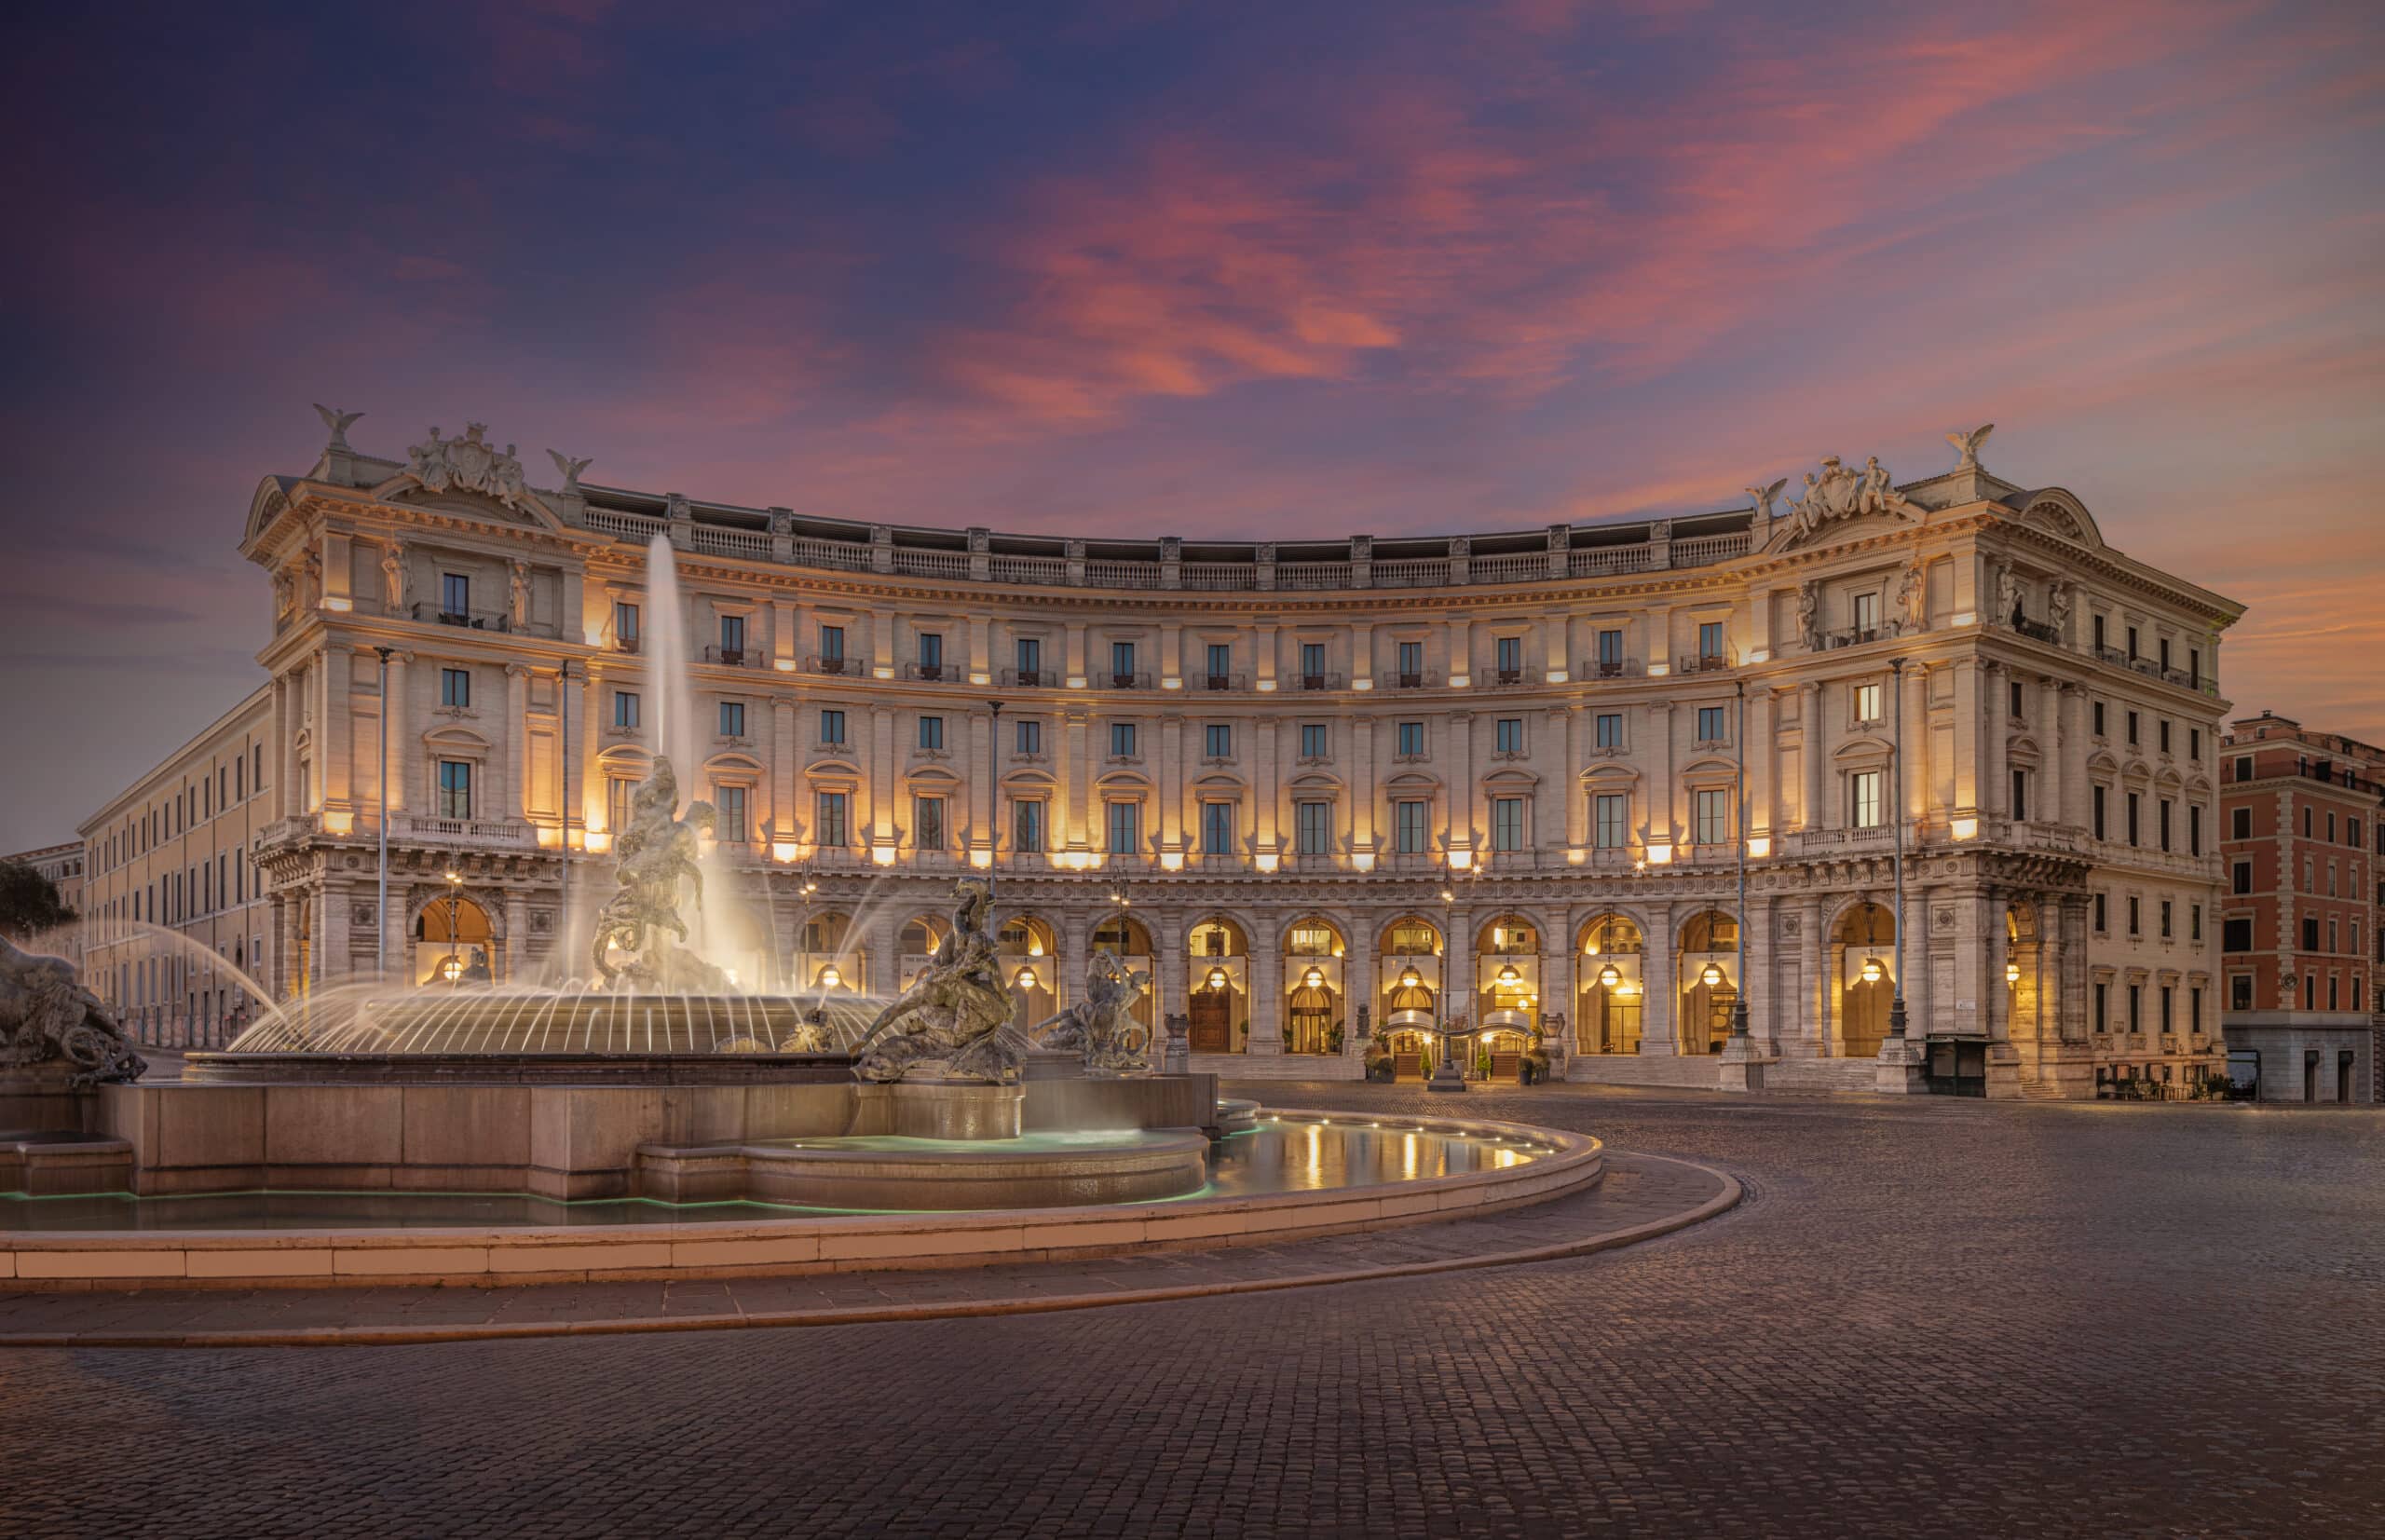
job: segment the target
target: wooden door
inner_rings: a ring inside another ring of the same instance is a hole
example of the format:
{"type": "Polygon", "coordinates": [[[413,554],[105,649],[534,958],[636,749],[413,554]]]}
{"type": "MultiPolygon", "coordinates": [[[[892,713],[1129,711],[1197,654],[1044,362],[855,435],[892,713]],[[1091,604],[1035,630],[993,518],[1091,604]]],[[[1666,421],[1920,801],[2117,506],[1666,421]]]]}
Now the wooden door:
{"type": "Polygon", "coordinates": [[[1216,1053],[1231,1052],[1233,1045],[1232,996],[1231,989],[1203,989],[1190,996],[1189,1047],[1194,1052],[1216,1053]]]}

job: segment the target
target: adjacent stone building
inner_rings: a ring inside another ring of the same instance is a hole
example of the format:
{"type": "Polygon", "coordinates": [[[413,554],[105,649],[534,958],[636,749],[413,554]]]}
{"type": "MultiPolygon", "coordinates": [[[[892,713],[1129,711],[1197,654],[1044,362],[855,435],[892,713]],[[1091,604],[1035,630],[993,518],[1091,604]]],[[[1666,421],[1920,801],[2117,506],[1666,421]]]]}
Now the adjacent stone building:
{"type": "Polygon", "coordinates": [[[2107,547],[2078,497],[1991,475],[1967,435],[1956,469],[1913,482],[1825,459],[1796,501],[1670,519],[1609,521],[1516,533],[1240,543],[877,525],[589,484],[559,456],[562,487],[538,491],[478,426],[379,460],[334,437],[310,471],[261,484],[240,545],[273,579],[257,834],[264,971],[280,992],[370,974],[381,947],[399,983],[433,988],[473,958],[499,981],[570,974],[627,795],[661,749],[720,812],[710,942],[765,988],[893,990],[936,943],[956,874],[993,874],[1024,1017],[1070,1002],[1096,945],[1116,947],[1153,973],[1146,1014],[1186,1016],[1196,1066],[1244,1075],[1355,1075],[1380,1036],[1411,1070],[1461,1018],[1502,1058],[1536,1032],[1572,1078],[1712,1085],[1732,1004],[1743,995],[1775,1083],[1871,1086],[1901,954],[1904,994],[1940,1083],[2002,1094],[2086,1097],[2105,1079],[2185,1086],[2217,1068],[2219,640],[2240,606],[2107,547]],[[658,676],[686,658],[697,700],[671,721],[658,676]],[[375,843],[386,817],[393,866],[388,913],[375,911],[375,843]],[[1908,850],[1904,910],[1895,911],[1892,858],[1900,823],[1908,850]],[[654,542],[675,559],[675,590],[653,581],[654,542]]]}
{"type": "Polygon", "coordinates": [[[77,840],[22,852],[0,859],[27,865],[48,879],[57,893],[63,906],[79,914],[83,906],[82,892],[85,858],[84,846],[77,840]]]}
{"type": "Polygon", "coordinates": [[[2339,735],[2309,730],[2294,720],[2265,713],[2235,722],[2223,741],[2222,850],[2229,881],[2223,920],[2226,1040],[2242,1079],[2256,1070],[2260,1100],[2295,1102],[2373,1102],[2378,1098],[2378,1026],[2385,1017],[2385,988],[2377,982],[2385,954],[2385,881],[2378,860],[2385,855],[2385,750],[2339,735]]]}

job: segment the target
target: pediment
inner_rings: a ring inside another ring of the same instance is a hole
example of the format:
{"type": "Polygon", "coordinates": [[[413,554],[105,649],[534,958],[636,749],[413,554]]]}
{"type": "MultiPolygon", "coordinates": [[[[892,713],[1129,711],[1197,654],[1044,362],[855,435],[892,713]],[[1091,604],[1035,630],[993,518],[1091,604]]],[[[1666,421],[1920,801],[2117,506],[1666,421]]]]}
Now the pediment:
{"type": "Polygon", "coordinates": [[[433,493],[402,472],[371,488],[372,495],[378,500],[397,506],[417,508],[461,519],[487,523],[509,528],[524,528],[560,533],[566,527],[537,494],[528,494],[523,506],[510,506],[487,496],[452,490],[433,493]]]}

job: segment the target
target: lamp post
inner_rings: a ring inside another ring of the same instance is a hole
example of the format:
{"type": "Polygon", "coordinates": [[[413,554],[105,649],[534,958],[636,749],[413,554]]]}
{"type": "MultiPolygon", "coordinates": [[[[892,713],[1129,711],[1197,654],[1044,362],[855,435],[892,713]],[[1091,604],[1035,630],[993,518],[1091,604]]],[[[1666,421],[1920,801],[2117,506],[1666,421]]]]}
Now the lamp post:
{"type": "Polygon", "coordinates": [[[571,668],[568,659],[559,664],[557,702],[561,764],[558,806],[559,826],[559,891],[557,911],[560,918],[556,942],[566,957],[569,957],[571,852],[570,831],[573,797],[570,748],[572,738],[569,710],[571,668]]]}
{"type": "MultiPolygon", "coordinates": [[[[991,826],[988,832],[988,923],[997,878],[1000,842],[1000,818],[998,801],[999,777],[993,789],[988,792],[988,816],[991,826]]],[[[1004,702],[998,698],[988,701],[992,722],[990,732],[989,763],[998,765],[1001,759],[1000,738],[1000,717],[1004,702]]]]}
{"type": "Polygon", "coordinates": [[[1895,698],[1893,721],[1891,782],[1895,909],[1893,920],[1894,973],[1888,1040],[1901,1048],[1906,1037],[1907,1014],[1902,987],[1905,968],[1904,837],[1905,800],[1902,786],[1903,765],[1902,743],[1903,722],[1901,675],[1905,661],[1901,657],[1889,659],[1895,698]]]}
{"type": "Polygon", "coordinates": [[[1748,845],[1745,736],[1745,680],[1735,682],[1737,765],[1735,793],[1736,811],[1738,913],[1737,938],[1737,984],[1730,1023],[1730,1037],[1744,1047],[1749,1037],[1747,945],[1749,924],[1748,906],[1748,845]]]}
{"type": "Polygon", "coordinates": [[[389,705],[388,663],[395,648],[386,646],[374,647],[378,659],[378,826],[376,869],[376,904],[375,911],[376,929],[376,982],[387,982],[387,908],[388,894],[388,796],[389,705]]]}
{"type": "Polygon", "coordinates": [[[453,987],[458,983],[464,971],[460,951],[459,919],[461,874],[450,868],[443,875],[448,885],[449,935],[450,951],[441,966],[442,976],[453,987]]]}

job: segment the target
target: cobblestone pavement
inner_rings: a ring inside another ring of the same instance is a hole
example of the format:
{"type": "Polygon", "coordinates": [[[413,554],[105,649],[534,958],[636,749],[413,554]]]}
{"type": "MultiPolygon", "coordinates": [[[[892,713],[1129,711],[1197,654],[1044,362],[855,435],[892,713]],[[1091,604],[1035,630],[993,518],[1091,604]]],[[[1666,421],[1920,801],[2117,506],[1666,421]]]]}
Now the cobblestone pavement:
{"type": "Polygon", "coordinates": [[[579,1283],[497,1288],[416,1287],[0,1293],[0,1350],[20,1343],[198,1344],[227,1333],[299,1343],[320,1332],[423,1340],[443,1337],[545,1334],[590,1322],[640,1323],[710,1330],[762,1318],[772,1324],[830,1325],[871,1316],[984,1314],[1139,1294],[1254,1290],[1386,1269],[1420,1270],[1485,1264],[1485,1258],[1589,1247],[1646,1227],[1690,1221],[1724,1200],[1729,1182],[1707,1166],[1618,1152],[1597,1187],[1556,1200],[1486,1216],[1302,1241],[934,1270],[878,1270],[727,1279],[579,1283]]]}
{"type": "MultiPolygon", "coordinates": [[[[1473,1094],[1470,1112],[1591,1130],[1619,1147],[1717,1162],[1750,1184],[1750,1201],[1713,1221],[1623,1251],[1527,1266],[1087,1312],[814,1329],[472,1342],[337,1351],[21,1351],[0,1358],[0,1533],[12,1534],[2373,1534],[2385,1532],[2385,1116],[2357,1111],[1700,1097],[1554,1087],[1473,1094]]],[[[1447,1101],[1409,1088],[1263,1086],[1275,1103],[1447,1111],[1447,1101]]]]}

